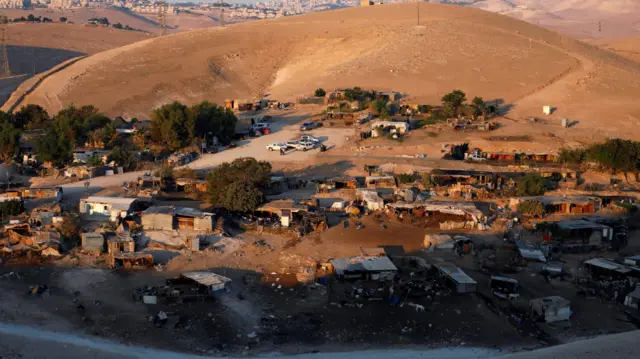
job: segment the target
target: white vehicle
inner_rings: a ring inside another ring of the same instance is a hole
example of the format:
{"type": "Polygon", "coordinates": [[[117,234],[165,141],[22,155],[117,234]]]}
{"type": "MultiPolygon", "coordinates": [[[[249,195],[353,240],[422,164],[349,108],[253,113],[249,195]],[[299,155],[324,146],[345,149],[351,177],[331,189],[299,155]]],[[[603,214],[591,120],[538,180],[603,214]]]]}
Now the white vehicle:
{"type": "Polygon", "coordinates": [[[309,135],[302,135],[300,139],[300,141],[308,142],[312,142],[317,144],[318,143],[321,141],[313,136],[309,135]]]}
{"type": "Polygon", "coordinates": [[[284,144],[289,147],[296,148],[296,150],[299,144],[299,141],[289,141],[284,144]]]}
{"type": "Polygon", "coordinates": [[[251,129],[254,131],[263,129],[271,127],[269,123],[257,123],[253,125],[252,124],[251,129]]]}
{"type": "Polygon", "coordinates": [[[305,151],[314,149],[316,146],[317,145],[313,142],[307,141],[299,141],[297,145],[296,149],[299,150],[305,151]]]}
{"type": "Polygon", "coordinates": [[[270,151],[279,151],[282,149],[286,149],[288,146],[286,144],[282,143],[274,143],[266,146],[266,149],[270,151]]]}
{"type": "Polygon", "coordinates": [[[487,159],[482,157],[476,153],[466,153],[465,156],[465,160],[474,161],[478,161],[483,162],[481,161],[486,161],[487,159]]]}

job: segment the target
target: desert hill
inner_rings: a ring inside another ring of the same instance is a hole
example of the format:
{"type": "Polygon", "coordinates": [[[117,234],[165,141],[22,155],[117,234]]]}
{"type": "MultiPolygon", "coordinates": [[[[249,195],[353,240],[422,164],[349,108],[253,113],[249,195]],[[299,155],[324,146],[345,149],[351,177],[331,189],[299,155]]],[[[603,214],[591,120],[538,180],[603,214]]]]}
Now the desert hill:
{"type": "Polygon", "coordinates": [[[93,54],[132,43],[154,36],[145,32],[121,30],[111,28],[74,24],[48,23],[14,23],[5,26],[5,40],[8,45],[66,50],[86,54],[93,54]]]}
{"type": "MultiPolygon", "coordinates": [[[[78,24],[86,24],[90,18],[100,18],[105,17],[113,24],[120,22],[123,25],[127,25],[135,29],[155,34],[159,34],[161,30],[158,22],[156,14],[141,14],[115,8],[73,8],[75,9],[65,10],[63,14],[59,9],[32,9],[28,10],[14,9],[1,9],[0,12],[12,19],[17,18],[22,16],[26,17],[30,14],[37,16],[47,17],[56,21],[63,16],[68,18],[68,21],[78,24]]],[[[218,25],[217,20],[211,18],[211,17],[199,14],[181,13],[179,15],[173,14],[167,14],[167,18],[168,32],[170,33],[214,26],[218,25]]]]}
{"type": "Polygon", "coordinates": [[[518,20],[468,7],[424,3],[418,27],[415,4],[400,4],[344,9],[193,31],[147,40],[94,55],[48,78],[25,101],[42,104],[52,112],[67,104],[93,104],[110,115],[148,117],[152,108],[174,100],[190,103],[206,99],[219,102],[226,98],[256,98],[268,94],[270,98],[284,100],[310,94],[317,87],[328,89],[347,86],[358,86],[380,90],[391,89],[405,93],[416,102],[437,103],[444,93],[457,88],[464,89],[469,96],[482,96],[487,100],[499,100],[513,117],[539,115],[543,104],[558,107],[556,114],[580,121],[585,125],[601,126],[607,121],[607,131],[619,131],[612,124],[620,118],[623,128],[640,120],[636,99],[640,91],[640,65],[608,52],[518,20]]]}
{"type": "Polygon", "coordinates": [[[590,41],[590,43],[611,51],[616,53],[620,55],[640,63],[640,37],[629,37],[627,38],[620,38],[602,39],[594,40],[590,41]]]}

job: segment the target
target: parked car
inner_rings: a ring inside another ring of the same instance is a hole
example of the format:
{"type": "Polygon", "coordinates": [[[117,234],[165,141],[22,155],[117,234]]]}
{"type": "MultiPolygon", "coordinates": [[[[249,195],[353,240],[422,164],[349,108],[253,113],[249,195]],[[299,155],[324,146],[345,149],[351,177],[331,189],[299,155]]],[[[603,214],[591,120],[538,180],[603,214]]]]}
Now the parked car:
{"type": "Polygon", "coordinates": [[[299,142],[300,141],[289,141],[285,143],[285,145],[292,148],[296,148],[297,149],[299,142]]]}
{"type": "Polygon", "coordinates": [[[302,131],[306,131],[314,129],[316,126],[314,122],[312,121],[308,121],[310,122],[305,122],[300,126],[300,130],[302,131]]]}
{"type": "Polygon", "coordinates": [[[313,136],[309,135],[302,135],[300,139],[300,141],[312,142],[317,144],[318,143],[321,141],[313,136]]]}
{"type": "Polygon", "coordinates": [[[252,131],[257,131],[265,129],[270,127],[270,124],[268,123],[257,123],[251,126],[251,128],[252,131]]]}
{"type": "Polygon", "coordinates": [[[266,149],[270,151],[279,151],[282,149],[286,149],[288,146],[286,144],[282,143],[274,143],[266,146],[266,149]]]}
{"type": "Polygon", "coordinates": [[[307,141],[299,141],[297,145],[296,149],[299,150],[305,151],[314,149],[316,146],[317,145],[313,142],[307,141]]]}

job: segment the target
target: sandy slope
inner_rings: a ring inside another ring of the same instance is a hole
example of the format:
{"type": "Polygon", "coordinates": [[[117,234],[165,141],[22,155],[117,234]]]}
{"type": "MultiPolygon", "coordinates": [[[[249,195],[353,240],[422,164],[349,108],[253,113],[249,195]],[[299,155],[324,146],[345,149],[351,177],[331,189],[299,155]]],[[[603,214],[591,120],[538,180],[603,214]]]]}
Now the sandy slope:
{"type": "Polygon", "coordinates": [[[45,23],[47,24],[16,23],[5,26],[6,43],[10,45],[48,48],[61,49],[78,52],[85,54],[93,54],[113,48],[122,46],[151,37],[152,35],[146,33],[133,31],[119,30],[111,28],[87,26],[75,24],[45,23]]]}
{"type": "Polygon", "coordinates": [[[365,8],[355,8],[193,31],[142,42],[105,52],[80,62],[48,79],[26,101],[43,104],[53,111],[68,103],[96,105],[108,114],[147,117],[152,108],[174,100],[190,103],[206,99],[220,102],[225,98],[250,98],[268,94],[275,99],[292,99],[309,93],[318,87],[358,86],[380,90],[389,89],[400,91],[421,102],[437,103],[444,93],[456,88],[464,89],[470,96],[481,95],[487,100],[500,100],[511,109],[510,116],[539,116],[542,105],[549,104],[558,108],[557,114],[596,128],[601,125],[611,135],[636,136],[628,131],[640,118],[636,100],[640,87],[640,65],[544,29],[514,19],[467,7],[422,4],[421,26],[417,28],[414,4],[395,4],[365,8]]]}
{"type": "Polygon", "coordinates": [[[596,45],[616,53],[620,55],[640,63],[640,37],[630,37],[626,38],[620,38],[602,39],[589,41],[590,44],[596,45]]]}

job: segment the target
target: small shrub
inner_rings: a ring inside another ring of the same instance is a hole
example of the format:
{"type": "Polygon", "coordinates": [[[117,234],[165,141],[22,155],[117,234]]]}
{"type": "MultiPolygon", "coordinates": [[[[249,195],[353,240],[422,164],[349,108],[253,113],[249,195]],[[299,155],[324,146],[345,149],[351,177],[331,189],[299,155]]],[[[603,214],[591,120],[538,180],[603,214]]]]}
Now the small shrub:
{"type": "Polygon", "coordinates": [[[326,91],[324,89],[320,88],[319,88],[315,90],[315,96],[318,97],[324,97],[326,95],[326,91]]]}
{"type": "Polygon", "coordinates": [[[428,137],[430,137],[434,138],[439,136],[439,133],[435,132],[429,132],[427,133],[428,137]]]}
{"type": "Polygon", "coordinates": [[[518,181],[516,188],[516,192],[518,196],[536,196],[544,194],[546,190],[546,180],[540,176],[540,173],[532,172],[527,174],[518,181]]]}
{"type": "Polygon", "coordinates": [[[517,205],[517,211],[521,213],[530,215],[535,216],[542,216],[544,213],[544,208],[543,204],[539,201],[533,200],[529,200],[521,202],[517,205]]]}

